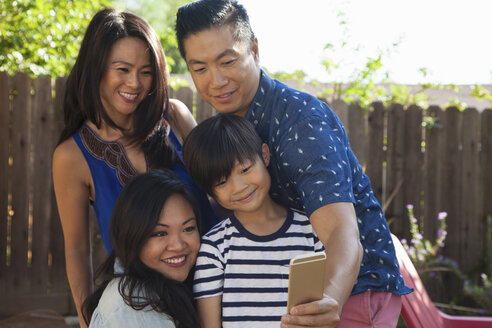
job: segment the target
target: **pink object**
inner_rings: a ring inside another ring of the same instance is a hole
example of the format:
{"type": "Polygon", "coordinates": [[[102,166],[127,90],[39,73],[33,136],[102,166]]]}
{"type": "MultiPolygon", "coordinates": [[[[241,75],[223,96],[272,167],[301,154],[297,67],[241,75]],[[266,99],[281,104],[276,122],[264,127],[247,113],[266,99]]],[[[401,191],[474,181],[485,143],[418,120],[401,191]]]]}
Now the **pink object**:
{"type": "Polygon", "coordinates": [[[349,297],[344,306],[341,315],[341,319],[336,328],[392,328],[396,327],[399,317],[401,309],[401,296],[386,292],[369,291],[349,297]]]}
{"type": "Polygon", "coordinates": [[[406,286],[414,288],[414,292],[402,296],[402,316],[408,328],[492,328],[492,317],[466,316],[454,316],[446,314],[439,310],[432,302],[412,262],[397,237],[392,235],[394,245],[401,272],[406,286]]]}

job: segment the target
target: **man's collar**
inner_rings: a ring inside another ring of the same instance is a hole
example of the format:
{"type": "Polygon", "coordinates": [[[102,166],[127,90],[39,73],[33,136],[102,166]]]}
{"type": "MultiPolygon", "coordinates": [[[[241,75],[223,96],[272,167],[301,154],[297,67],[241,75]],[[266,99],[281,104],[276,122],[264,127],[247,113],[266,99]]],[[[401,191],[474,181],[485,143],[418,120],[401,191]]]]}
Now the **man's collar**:
{"type": "Polygon", "coordinates": [[[266,110],[271,107],[272,98],[271,93],[274,87],[274,82],[262,69],[261,71],[260,79],[258,89],[246,115],[247,119],[254,124],[256,129],[263,127],[269,120],[266,110]]]}

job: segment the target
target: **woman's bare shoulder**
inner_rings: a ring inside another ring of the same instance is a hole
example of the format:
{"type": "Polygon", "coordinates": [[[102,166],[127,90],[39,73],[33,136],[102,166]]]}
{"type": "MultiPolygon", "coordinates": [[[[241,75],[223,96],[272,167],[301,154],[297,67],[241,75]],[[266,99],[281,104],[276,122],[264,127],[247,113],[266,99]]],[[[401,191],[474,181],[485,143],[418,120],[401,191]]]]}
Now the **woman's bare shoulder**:
{"type": "Polygon", "coordinates": [[[83,155],[73,138],[69,138],[58,145],[56,147],[53,154],[53,162],[70,164],[79,162],[82,159],[84,159],[83,155]]]}
{"type": "Polygon", "coordinates": [[[188,108],[184,103],[179,100],[175,99],[170,99],[170,108],[168,116],[171,126],[178,137],[180,141],[184,140],[190,131],[196,126],[196,122],[192,114],[188,108]]]}
{"type": "Polygon", "coordinates": [[[55,149],[53,155],[53,174],[56,176],[69,176],[73,179],[77,179],[85,184],[89,183],[91,179],[90,170],[83,154],[73,138],[69,138],[58,145],[55,149]]]}

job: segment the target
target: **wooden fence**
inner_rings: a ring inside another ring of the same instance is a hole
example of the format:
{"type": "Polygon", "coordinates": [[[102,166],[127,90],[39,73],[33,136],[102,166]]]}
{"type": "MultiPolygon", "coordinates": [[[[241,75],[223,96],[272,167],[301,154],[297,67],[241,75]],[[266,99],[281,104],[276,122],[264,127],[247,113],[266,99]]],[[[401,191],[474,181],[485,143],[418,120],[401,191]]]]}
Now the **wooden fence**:
{"type": "MultiPolygon", "coordinates": [[[[372,110],[366,112],[355,106],[337,102],[330,104],[346,126],[351,145],[370,178],[376,195],[385,208],[385,213],[392,231],[401,238],[409,238],[409,228],[406,205],[413,204],[416,216],[424,216],[425,237],[433,240],[437,230],[437,213],[443,211],[448,212],[448,233],[444,254],[456,260],[464,270],[476,267],[483,269],[492,256],[487,253],[487,228],[492,229],[486,218],[492,216],[492,200],[484,188],[492,184],[492,110],[467,109],[463,113],[454,108],[443,110],[435,106],[423,111],[416,107],[404,108],[396,103],[386,108],[380,103],[374,104],[372,110]],[[433,117],[436,124],[431,128],[422,128],[423,118],[433,117]]],[[[62,234],[54,198],[51,175],[51,156],[63,124],[62,101],[65,79],[40,78],[32,80],[25,74],[18,74],[13,77],[0,73],[0,250],[0,317],[31,309],[50,308],[64,314],[75,313],[66,277],[62,234]]],[[[214,110],[189,88],[181,88],[171,93],[192,109],[198,122],[214,114],[214,110]]],[[[104,255],[100,242],[96,253],[104,255]]]]}

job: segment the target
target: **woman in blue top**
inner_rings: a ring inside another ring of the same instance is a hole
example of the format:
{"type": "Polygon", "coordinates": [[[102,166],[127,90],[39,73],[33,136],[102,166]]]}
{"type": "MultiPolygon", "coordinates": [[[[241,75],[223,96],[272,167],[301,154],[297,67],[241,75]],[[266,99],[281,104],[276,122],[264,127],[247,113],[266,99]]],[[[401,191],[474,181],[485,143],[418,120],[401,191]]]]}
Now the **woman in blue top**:
{"type": "Polygon", "coordinates": [[[157,168],[171,169],[186,184],[200,203],[200,209],[204,218],[204,232],[218,220],[206,197],[192,182],[185,170],[180,157],[180,143],[196,124],[186,106],[179,101],[168,98],[168,86],[165,56],[157,35],[145,20],[133,14],[105,8],[95,15],[88,26],[75,64],[67,80],[64,102],[65,126],[53,156],[53,178],[56,198],[64,236],[67,274],[82,328],[86,326],[80,314],[81,302],[93,291],[88,212],[90,203],[94,207],[103,241],[108,253],[112,250],[109,234],[109,220],[115,202],[124,185],[136,175],[157,168]]]}

